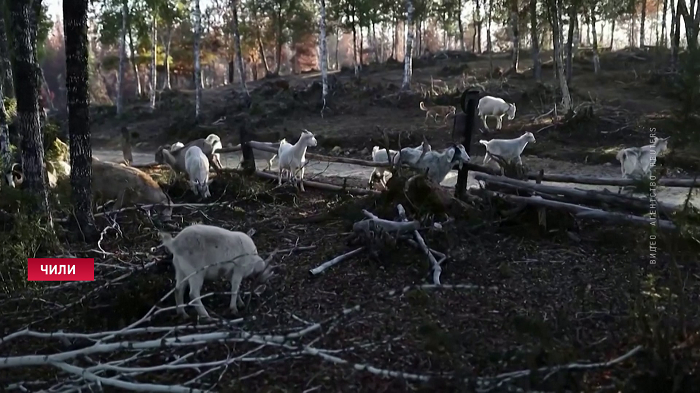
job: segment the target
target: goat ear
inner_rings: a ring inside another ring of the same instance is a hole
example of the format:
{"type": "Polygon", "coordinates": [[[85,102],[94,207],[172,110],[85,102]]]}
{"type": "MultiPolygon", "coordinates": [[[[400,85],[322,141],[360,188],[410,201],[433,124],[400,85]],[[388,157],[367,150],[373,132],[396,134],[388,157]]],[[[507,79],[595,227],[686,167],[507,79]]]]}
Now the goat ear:
{"type": "Polygon", "coordinates": [[[456,148],[452,148],[447,151],[447,156],[450,161],[452,161],[455,155],[457,150],[456,148]]]}

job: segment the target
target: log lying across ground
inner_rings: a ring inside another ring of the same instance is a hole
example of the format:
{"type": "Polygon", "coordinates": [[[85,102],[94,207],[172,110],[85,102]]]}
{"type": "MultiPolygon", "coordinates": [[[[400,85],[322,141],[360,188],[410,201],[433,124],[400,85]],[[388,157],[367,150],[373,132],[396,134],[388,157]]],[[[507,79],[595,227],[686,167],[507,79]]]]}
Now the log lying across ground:
{"type": "MultiPolygon", "coordinates": [[[[495,176],[479,173],[474,176],[475,179],[498,185],[502,187],[518,190],[534,191],[544,198],[549,200],[548,195],[560,195],[566,197],[570,202],[583,203],[588,203],[595,202],[617,206],[617,207],[649,212],[652,208],[651,203],[653,202],[648,198],[640,198],[610,193],[609,191],[583,190],[562,187],[558,186],[538,184],[509,178],[502,176],[495,176]]],[[[653,200],[655,204],[654,209],[658,210],[669,215],[673,213],[677,208],[671,205],[653,200]]]]}
{"type": "MultiPolygon", "coordinates": [[[[305,186],[307,186],[323,190],[340,192],[341,191],[347,192],[354,195],[379,195],[381,192],[374,190],[339,186],[331,184],[319,182],[308,180],[303,180],[305,186]]],[[[266,172],[256,171],[255,174],[259,177],[267,179],[276,180],[278,179],[278,175],[266,172]]],[[[224,168],[225,170],[234,171],[238,171],[240,170],[224,168]]]]}
{"type": "Polygon", "coordinates": [[[650,227],[657,224],[660,229],[667,230],[676,230],[676,226],[673,222],[666,220],[660,220],[656,221],[655,219],[617,212],[608,212],[603,210],[591,208],[574,204],[544,199],[540,196],[526,197],[512,195],[483,189],[478,191],[492,197],[497,197],[517,204],[522,203],[565,211],[572,213],[576,218],[585,218],[611,222],[616,223],[632,223],[636,225],[650,227]]]}

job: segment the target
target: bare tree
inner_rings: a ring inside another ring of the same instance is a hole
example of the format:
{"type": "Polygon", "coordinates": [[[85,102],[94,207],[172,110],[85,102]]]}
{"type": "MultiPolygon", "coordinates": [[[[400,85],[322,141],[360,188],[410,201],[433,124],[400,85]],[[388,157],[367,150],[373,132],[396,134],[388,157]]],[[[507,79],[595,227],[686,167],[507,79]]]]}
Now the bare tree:
{"type": "Polygon", "coordinates": [[[405,0],[406,8],[406,42],[404,60],[404,72],[402,86],[402,90],[409,90],[410,88],[412,73],[412,53],[414,37],[412,26],[413,26],[413,14],[415,10],[412,0],[405,0]]]}
{"type": "Polygon", "coordinates": [[[37,59],[34,27],[31,21],[33,12],[32,7],[32,0],[14,0],[9,3],[14,46],[14,71],[15,85],[20,85],[24,88],[16,90],[17,102],[18,123],[21,135],[22,167],[24,178],[23,186],[38,199],[37,210],[47,218],[47,226],[52,228],[53,224],[48,202],[48,195],[45,182],[45,177],[43,139],[40,122],[39,105],[40,74],[37,59]]]}
{"type": "Polygon", "coordinates": [[[322,96],[323,106],[321,113],[322,115],[326,105],[326,100],[328,92],[328,77],[327,73],[328,63],[327,39],[326,28],[326,7],[325,0],[320,0],[320,14],[319,29],[320,33],[319,46],[319,52],[321,65],[322,85],[322,96]]]}
{"type": "Polygon", "coordinates": [[[646,12],[646,0],[641,0],[641,17],[640,28],[639,35],[640,33],[639,43],[639,47],[642,48],[645,46],[645,34],[646,12]]]}
{"type": "Polygon", "coordinates": [[[122,27],[120,32],[119,49],[119,62],[117,86],[117,99],[116,105],[117,115],[121,115],[123,112],[123,90],[125,70],[126,52],[126,35],[128,12],[128,7],[127,0],[123,0],[122,5],[122,27]]]}
{"type": "Polygon", "coordinates": [[[511,5],[511,13],[510,17],[512,33],[512,71],[517,72],[519,61],[520,38],[519,31],[518,0],[512,0],[511,5]]]}
{"type": "Polygon", "coordinates": [[[195,116],[199,119],[200,114],[202,90],[201,75],[200,50],[200,42],[202,30],[200,4],[199,0],[195,0],[194,15],[195,20],[194,31],[194,65],[195,97],[195,116]]]}
{"type": "Polygon", "coordinates": [[[151,64],[150,87],[150,109],[155,111],[156,103],[157,77],[157,68],[156,64],[157,52],[157,6],[154,6],[152,12],[152,26],[151,38],[152,42],[151,47],[151,64]]]}
{"type": "MultiPolygon", "coordinates": [[[[238,0],[232,0],[231,4],[232,12],[232,27],[234,42],[234,48],[236,55],[236,63],[239,75],[241,86],[245,93],[249,96],[249,93],[246,86],[245,75],[244,71],[242,58],[240,36],[238,22],[238,0]]],[[[264,52],[262,54],[264,57],[264,52]]]]}
{"type": "Polygon", "coordinates": [[[533,59],[533,71],[534,77],[536,81],[541,81],[541,69],[540,52],[539,41],[537,31],[538,26],[537,21],[537,0],[530,0],[529,6],[530,18],[530,31],[532,46],[531,50],[533,59]]]}
{"type": "Polygon", "coordinates": [[[562,112],[567,113],[572,109],[571,102],[571,98],[566,78],[564,74],[564,66],[562,50],[562,42],[561,27],[562,23],[560,10],[562,9],[562,0],[547,0],[548,14],[552,28],[552,32],[554,51],[554,57],[558,81],[559,81],[562,98],[561,106],[562,112]]]}
{"type": "Polygon", "coordinates": [[[87,241],[92,241],[97,235],[94,218],[92,212],[91,179],[92,175],[91,164],[92,159],[91,138],[89,119],[89,90],[87,20],[88,0],[63,0],[64,31],[66,58],[66,84],[68,104],[68,120],[70,139],[70,154],[72,198],[76,218],[82,233],[87,241]]]}

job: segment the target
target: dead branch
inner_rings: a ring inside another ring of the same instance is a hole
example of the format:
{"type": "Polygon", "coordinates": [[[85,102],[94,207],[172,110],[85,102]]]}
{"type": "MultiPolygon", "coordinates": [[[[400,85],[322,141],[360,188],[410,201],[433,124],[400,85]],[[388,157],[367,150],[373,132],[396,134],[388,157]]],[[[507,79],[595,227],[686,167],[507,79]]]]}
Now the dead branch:
{"type": "Polygon", "coordinates": [[[364,247],[359,247],[359,248],[336,257],[314,268],[309,271],[312,276],[314,276],[323,273],[327,269],[358,254],[366,248],[364,247]]]}
{"type": "MultiPolygon", "coordinates": [[[[442,270],[440,264],[435,258],[426,244],[423,238],[420,234],[417,229],[414,232],[414,234],[416,241],[422,250],[428,258],[432,266],[433,274],[433,281],[435,285],[442,285],[440,281],[440,277],[442,270]]],[[[407,221],[406,213],[404,208],[401,204],[397,204],[397,209],[400,219],[404,221],[407,221]]]]}

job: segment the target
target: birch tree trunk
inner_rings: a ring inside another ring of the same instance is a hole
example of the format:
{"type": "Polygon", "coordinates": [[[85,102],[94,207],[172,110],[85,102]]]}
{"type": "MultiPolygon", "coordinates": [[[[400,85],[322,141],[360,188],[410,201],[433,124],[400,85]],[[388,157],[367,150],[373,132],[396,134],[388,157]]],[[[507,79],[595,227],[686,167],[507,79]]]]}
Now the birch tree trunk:
{"type": "Polygon", "coordinates": [[[357,47],[357,42],[356,23],[355,12],[354,5],[351,12],[352,23],[352,27],[353,49],[353,60],[354,74],[357,79],[359,76],[359,69],[357,61],[358,54],[357,47]]]}
{"type": "Polygon", "coordinates": [[[143,89],[141,84],[141,80],[138,65],[136,61],[136,43],[133,38],[133,31],[132,33],[133,26],[129,25],[128,28],[128,33],[130,45],[129,44],[130,50],[130,60],[135,77],[135,79],[137,86],[137,97],[141,97],[143,94],[143,89]]]}
{"type": "MultiPolygon", "coordinates": [[[[570,5],[569,10],[569,24],[567,33],[566,54],[566,73],[567,83],[570,83],[572,78],[573,66],[572,59],[573,61],[573,44],[575,35],[576,15],[576,8],[574,5],[570,5]]],[[[561,28],[562,24],[559,24],[560,28],[561,28]]]]}
{"type": "Polygon", "coordinates": [[[167,30],[165,39],[163,43],[165,51],[164,56],[164,83],[163,90],[170,90],[171,88],[170,63],[169,59],[172,39],[172,24],[168,24],[167,30]]]}
{"type": "Polygon", "coordinates": [[[8,41],[6,31],[4,15],[4,7],[0,7],[0,70],[2,70],[2,82],[4,89],[5,96],[11,98],[15,98],[14,91],[13,82],[12,65],[10,59],[10,53],[8,49],[8,41]]]}
{"type": "Polygon", "coordinates": [[[463,24],[461,17],[462,12],[463,8],[463,5],[461,1],[459,1],[457,20],[458,22],[458,29],[460,36],[459,40],[460,44],[461,51],[465,52],[466,50],[464,35],[465,34],[463,24]]]}
{"type": "Polygon", "coordinates": [[[200,50],[201,24],[201,17],[200,2],[199,0],[195,0],[194,16],[195,20],[194,31],[194,65],[195,97],[195,115],[198,119],[200,115],[201,99],[202,92],[201,75],[200,50]]]}
{"type": "Polygon", "coordinates": [[[669,39],[671,43],[671,47],[673,46],[673,42],[675,35],[675,30],[676,10],[676,6],[674,2],[674,0],[670,0],[670,4],[669,7],[671,11],[671,20],[672,20],[670,28],[670,34],[669,39]]]}
{"type": "Polygon", "coordinates": [[[270,74],[270,69],[265,52],[265,51],[261,37],[259,32],[257,32],[257,38],[259,53],[265,70],[266,76],[270,74]]]}
{"type": "Polygon", "coordinates": [[[335,70],[339,70],[340,69],[339,64],[339,43],[341,31],[339,27],[336,27],[336,32],[335,36],[336,40],[335,47],[335,64],[334,68],[335,70]]]}
{"type": "Polygon", "coordinates": [[[640,48],[644,48],[645,44],[645,34],[646,12],[646,0],[641,0],[641,18],[639,36],[639,46],[640,48]]]}
{"type": "Polygon", "coordinates": [[[482,54],[482,24],[483,22],[481,16],[481,0],[476,0],[475,14],[476,16],[476,27],[475,25],[477,36],[477,52],[482,54]]]}
{"type": "Polygon", "coordinates": [[[74,210],[78,225],[86,240],[90,241],[96,237],[97,233],[92,209],[91,182],[92,172],[91,167],[92,157],[90,124],[89,120],[88,59],[87,15],[88,11],[88,0],[63,0],[64,34],[66,58],[66,83],[68,106],[68,120],[70,140],[71,194],[74,210]]]}
{"type": "Polygon", "coordinates": [[[487,19],[488,17],[487,25],[487,50],[489,54],[489,77],[493,77],[494,66],[493,65],[493,56],[491,36],[491,32],[492,12],[493,0],[489,0],[489,8],[487,12],[487,19]]]}
{"type": "Polygon", "coordinates": [[[122,7],[122,26],[120,34],[119,49],[119,64],[117,82],[117,98],[116,103],[117,115],[121,116],[123,112],[123,90],[125,69],[126,53],[126,36],[128,9],[127,0],[123,0],[122,7]]]}
{"type": "Polygon", "coordinates": [[[610,46],[610,51],[612,51],[614,46],[614,35],[615,31],[616,19],[613,18],[611,25],[611,29],[610,46]]]}
{"type": "Polygon", "coordinates": [[[556,66],[557,76],[559,81],[562,98],[561,106],[562,112],[567,113],[571,110],[571,98],[566,78],[564,74],[564,65],[562,53],[562,48],[561,27],[562,23],[560,14],[561,4],[557,5],[555,0],[550,0],[549,9],[551,17],[554,52],[554,56],[556,61],[556,66]]]}
{"type": "Polygon", "coordinates": [[[598,46],[598,40],[596,26],[597,21],[595,7],[593,9],[589,10],[590,14],[591,27],[593,40],[592,46],[593,48],[593,58],[594,74],[597,75],[600,73],[600,62],[598,46]]]}
{"type": "Polygon", "coordinates": [[[520,40],[519,31],[518,4],[517,0],[514,0],[513,5],[513,9],[511,12],[511,25],[513,37],[512,40],[512,67],[513,71],[517,73],[519,62],[519,50],[520,46],[519,44],[520,40]]]}
{"type": "Polygon", "coordinates": [[[14,56],[14,70],[15,85],[24,87],[16,92],[18,121],[21,137],[21,143],[22,171],[24,176],[23,187],[37,198],[37,211],[48,219],[47,224],[52,229],[53,224],[48,203],[48,195],[45,182],[43,136],[41,132],[38,97],[40,86],[39,68],[37,62],[35,33],[31,22],[32,14],[32,0],[14,0],[9,2],[12,24],[14,56]]]}
{"type": "Polygon", "coordinates": [[[673,29],[673,34],[671,44],[671,70],[676,71],[678,68],[679,62],[678,62],[680,42],[680,18],[681,14],[680,11],[681,5],[684,0],[677,0],[676,5],[677,9],[675,10],[673,22],[672,21],[673,29]]]}
{"type": "Polygon", "coordinates": [[[530,0],[529,6],[530,18],[530,32],[532,45],[533,70],[533,74],[536,81],[541,81],[541,70],[540,51],[538,35],[537,30],[537,0],[530,0]]]}
{"type": "Polygon", "coordinates": [[[414,36],[412,28],[414,8],[412,0],[405,0],[406,8],[406,42],[404,58],[404,72],[402,86],[402,90],[409,90],[411,86],[412,68],[412,51],[414,36]]]}
{"type": "Polygon", "coordinates": [[[326,18],[326,7],[325,0],[320,0],[320,16],[319,29],[320,33],[319,46],[320,63],[322,80],[322,95],[323,107],[321,113],[322,113],[326,106],[326,102],[328,91],[327,58],[328,54],[327,51],[326,18]]]}
{"type": "Polygon", "coordinates": [[[154,8],[152,19],[152,37],[151,60],[150,90],[150,109],[155,111],[156,101],[157,79],[157,64],[156,60],[157,56],[157,13],[154,8]]]}
{"type": "Polygon", "coordinates": [[[664,0],[662,15],[661,30],[661,46],[665,48],[666,47],[667,47],[666,24],[668,7],[668,0],[664,0]]]}
{"type": "MultiPolygon", "coordinates": [[[[241,49],[241,45],[238,21],[238,0],[232,0],[231,4],[232,10],[232,27],[234,38],[234,48],[236,55],[236,62],[238,70],[240,83],[242,88],[246,95],[250,95],[247,88],[245,74],[243,64],[241,49]]],[[[257,68],[257,65],[254,66],[257,68]]]]}

